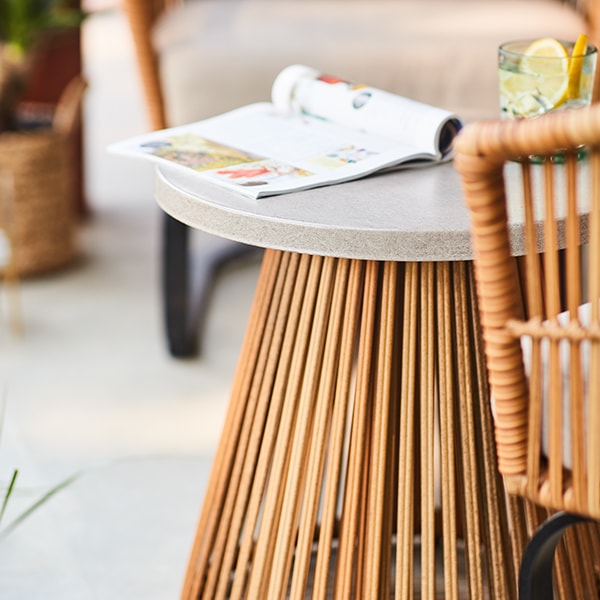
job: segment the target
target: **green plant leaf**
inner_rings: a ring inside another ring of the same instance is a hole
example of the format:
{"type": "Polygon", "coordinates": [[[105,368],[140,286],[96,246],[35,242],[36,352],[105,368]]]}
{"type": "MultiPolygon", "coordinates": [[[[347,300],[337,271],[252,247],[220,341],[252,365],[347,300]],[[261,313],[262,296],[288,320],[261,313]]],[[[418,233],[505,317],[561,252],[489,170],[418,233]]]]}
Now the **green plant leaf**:
{"type": "MultiPolygon", "coordinates": [[[[28,508],[19,515],[4,528],[0,530],[0,542],[6,537],[36,510],[44,504],[57,493],[70,485],[86,472],[86,470],[80,470],[68,477],[51,488],[28,508]]],[[[0,524],[1,524],[10,498],[15,488],[15,484],[19,473],[18,469],[14,469],[12,477],[5,494],[0,509],[0,524]]],[[[7,403],[7,390],[3,385],[0,396],[0,434],[2,433],[7,403]]]]}
{"type": "Polygon", "coordinates": [[[41,34],[46,30],[58,27],[67,27],[79,25],[83,18],[83,12],[73,7],[73,4],[65,0],[0,0],[0,41],[14,48],[22,54],[26,53],[35,43],[41,34]]]}
{"type": "Polygon", "coordinates": [[[8,487],[3,500],[2,505],[0,508],[0,523],[1,523],[10,497],[13,491],[14,487],[18,475],[18,471],[19,470],[15,469],[8,487]]]}
{"type": "Polygon", "coordinates": [[[87,471],[83,470],[73,474],[54,486],[49,490],[29,507],[19,515],[5,527],[0,532],[0,542],[2,541],[33,513],[60,491],[74,483],[82,475],[87,471]]]}

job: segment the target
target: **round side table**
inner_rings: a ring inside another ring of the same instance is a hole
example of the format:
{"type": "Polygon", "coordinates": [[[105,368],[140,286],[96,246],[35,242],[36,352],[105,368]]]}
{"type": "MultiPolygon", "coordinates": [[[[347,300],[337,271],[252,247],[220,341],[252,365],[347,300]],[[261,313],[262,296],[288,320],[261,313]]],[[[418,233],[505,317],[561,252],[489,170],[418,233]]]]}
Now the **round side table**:
{"type": "Polygon", "coordinates": [[[496,465],[492,420],[472,270],[468,214],[452,164],[383,174],[346,184],[256,200],[217,187],[181,170],[157,170],[156,199],[165,211],[181,222],[234,240],[266,248],[248,328],[232,390],[230,404],[199,521],[182,594],[183,599],[298,599],[461,598],[516,599],[516,569],[530,528],[543,519],[536,509],[506,495],[496,465]]]}

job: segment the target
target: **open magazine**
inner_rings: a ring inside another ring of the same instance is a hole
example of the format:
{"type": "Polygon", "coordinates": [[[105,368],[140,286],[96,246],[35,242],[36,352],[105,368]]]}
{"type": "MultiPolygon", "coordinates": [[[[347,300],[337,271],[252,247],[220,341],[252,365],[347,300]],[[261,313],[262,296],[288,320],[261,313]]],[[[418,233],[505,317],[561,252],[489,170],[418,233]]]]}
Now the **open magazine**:
{"type": "Polygon", "coordinates": [[[272,102],[252,104],[209,119],[142,135],[111,145],[110,152],[171,164],[196,172],[198,176],[251,197],[256,198],[344,182],[393,167],[436,163],[450,158],[453,139],[462,126],[459,118],[448,111],[363,85],[359,85],[319,73],[310,67],[292,64],[278,75],[272,87],[272,102]]]}

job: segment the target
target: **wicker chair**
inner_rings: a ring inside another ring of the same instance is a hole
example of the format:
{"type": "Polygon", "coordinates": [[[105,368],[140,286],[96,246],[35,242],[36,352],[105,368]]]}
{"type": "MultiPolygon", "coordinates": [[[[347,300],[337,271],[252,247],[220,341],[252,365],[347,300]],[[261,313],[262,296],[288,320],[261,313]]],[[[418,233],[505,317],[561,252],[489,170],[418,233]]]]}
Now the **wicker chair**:
{"type": "Polygon", "coordinates": [[[476,122],[466,127],[457,139],[455,164],[461,176],[472,223],[475,269],[493,403],[499,468],[509,492],[557,513],[540,528],[523,555],[520,576],[520,599],[552,598],[552,560],[556,545],[570,525],[591,518],[594,523],[567,532],[566,542],[575,557],[573,584],[597,591],[597,566],[590,563],[590,557],[600,558],[600,536],[595,522],[600,516],[600,332],[600,104],[587,109],[559,112],[533,120],[476,122]],[[582,160],[583,144],[587,157],[582,160]]]}
{"type": "MultiPolygon", "coordinates": [[[[494,70],[480,68],[481,63],[493,65],[495,44],[511,35],[576,35],[583,26],[590,33],[596,29],[596,15],[586,12],[585,3],[597,13],[596,2],[587,3],[570,0],[551,2],[514,2],[508,11],[500,0],[481,2],[462,0],[456,3],[438,2],[434,10],[425,8],[423,2],[405,2],[353,0],[349,2],[251,1],[229,2],[168,0],[122,0],[130,24],[152,129],[157,129],[207,117],[253,101],[265,100],[274,75],[290,62],[302,62],[356,80],[456,111],[464,118],[479,116],[481,107],[496,111],[494,70]],[[171,40],[166,52],[157,39],[167,21],[171,40]],[[449,30],[442,36],[429,26],[433,11],[439,25],[449,30]],[[488,73],[487,81],[471,85],[473,72],[488,73]],[[201,10],[185,14],[183,19],[171,18],[193,5],[201,10]],[[527,4],[529,12],[518,17],[512,13],[527,4]],[[534,16],[541,10],[547,13],[538,20],[534,16]],[[486,44],[486,59],[479,49],[486,44]],[[448,27],[446,16],[453,21],[448,27]],[[235,25],[226,29],[232,19],[235,25]]],[[[216,242],[216,252],[191,266],[188,228],[165,215],[163,241],[163,298],[170,352],[179,357],[194,354],[198,323],[189,316],[198,303],[189,299],[188,271],[203,267],[205,293],[215,267],[247,248],[227,241],[216,242]]]]}

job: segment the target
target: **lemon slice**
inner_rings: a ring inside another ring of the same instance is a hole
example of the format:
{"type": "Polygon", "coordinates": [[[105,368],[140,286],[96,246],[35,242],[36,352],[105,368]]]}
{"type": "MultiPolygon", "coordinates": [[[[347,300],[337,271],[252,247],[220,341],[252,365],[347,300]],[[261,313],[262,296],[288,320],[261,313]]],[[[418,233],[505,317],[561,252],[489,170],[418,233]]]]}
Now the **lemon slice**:
{"type": "Polygon", "coordinates": [[[536,90],[552,107],[557,107],[566,101],[568,97],[569,81],[569,67],[570,61],[569,54],[564,45],[555,39],[546,37],[532,42],[525,51],[520,63],[519,71],[536,77],[537,81],[536,90]]]}
{"type": "Polygon", "coordinates": [[[572,100],[577,99],[579,95],[581,76],[584,58],[587,50],[588,36],[582,33],[578,37],[574,45],[568,71],[568,98],[572,100]]]}
{"type": "Polygon", "coordinates": [[[568,73],[569,55],[568,51],[562,43],[553,38],[546,37],[536,40],[529,45],[524,52],[524,55],[521,61],[520,70],[524,72],[554,76],[568,73]],[[557,59],[566,59],[564,60],[555,60],[557,59]]]}

